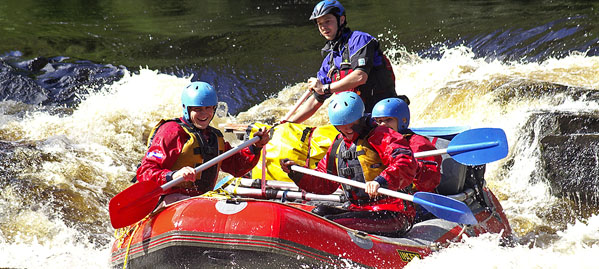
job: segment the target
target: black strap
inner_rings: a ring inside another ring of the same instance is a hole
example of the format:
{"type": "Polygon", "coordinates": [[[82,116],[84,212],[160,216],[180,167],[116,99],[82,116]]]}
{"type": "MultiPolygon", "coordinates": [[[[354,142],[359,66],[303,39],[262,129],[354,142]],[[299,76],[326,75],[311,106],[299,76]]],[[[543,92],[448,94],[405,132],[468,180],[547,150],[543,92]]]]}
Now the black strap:
{"type": "Polygon", "coordinates": [[[338,136],[331,146],[331,150],[328,157],[327,164],[327,173],[329,174],[333,174],[333,168],[335,168],[336,164],[336,153],[340,145],[340,144],[343,140],[344,139],[339,136],[338,136]]]}
{"type": "Polygon", "coordinates": [[[346,167],[342,168],[339,168],[338,171],[338,175],[345,178],[354,178],[356,174],[361,173],[361,169],[357,167],[346,167]]]}
{"type": "Polygon", "coordinates": [[[301,142],[305,142],[305,140],[311,133],[315,128],[307,127],[303,130],[301,139],[301,142]]]}
{"type": "Polygon", "coordinates": [[[345,49],[342,53],[342,60],[340,64],[340,70],[342,70],[351,69],[351,65],[350,58],[348,42],[345,42],[345,49]]]}
{"type": "Polygon", "coordinates": [[[341,58],[340,67],[338,68],[335,66],[333,54],[335,50],[331,50],[329,60],[329,71],[327,75],[328,77],[332,79],[332,75],[337,72],[340,72],[346,70],[351,69],[351,65],[348,41],[349,39],[349,35],[347,39],[348,40],[343,40],[345,49],[341,53],[341,58]]]}
{"type": "Polygon", "coordinates": [[[358,156],[366,154],[365,153],[365,151],[349,151],[349,150],[340,153],[340,158],[347,160],[352,159],[356,159],[358,156]]]}

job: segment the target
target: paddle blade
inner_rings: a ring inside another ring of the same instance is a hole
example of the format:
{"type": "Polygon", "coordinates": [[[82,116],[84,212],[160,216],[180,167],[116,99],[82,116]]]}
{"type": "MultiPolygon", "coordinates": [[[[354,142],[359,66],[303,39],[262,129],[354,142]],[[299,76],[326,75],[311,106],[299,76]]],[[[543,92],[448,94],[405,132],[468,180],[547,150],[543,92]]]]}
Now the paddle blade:
{"type": "Polygon", "coordinates": [[[450,136],[458,134],[462,132],[470,129],[470,127],[468,126],[448,126],[446,127],[418,127],[410,128],[414,133],[425,136],[450,136]]]}
{"type": "Polygon", "coordinates": [[[465,131],[461,133],[452,139],[447,149],[447,153],[452,156],[453,159],[463,164],[470,165],[481,165],[501,159],[507,156],[508,150],[508,145],[505,133],[502,129],[496,128],[478,128],[465,131]]]}
{"type": "Polygon", "coordinates": [[[416,192],[414,196],[413,202],[418,204],[425,208],[428,211],[439,218],[454,222],[465,224],[476,224],[478,223],[471,210],[465,203],[445,196],[433,193],[423,192],[416,192]]]}
{"type": "Polygon", "coordinates": [[[152,181],[146,181],[142,182],[139,182],[129,187],[113,197],[109,203],[109,213],[112,226],[116,229],[131,225],[146,217],[156,207],[163,190],[158,184],[152,181]]]}

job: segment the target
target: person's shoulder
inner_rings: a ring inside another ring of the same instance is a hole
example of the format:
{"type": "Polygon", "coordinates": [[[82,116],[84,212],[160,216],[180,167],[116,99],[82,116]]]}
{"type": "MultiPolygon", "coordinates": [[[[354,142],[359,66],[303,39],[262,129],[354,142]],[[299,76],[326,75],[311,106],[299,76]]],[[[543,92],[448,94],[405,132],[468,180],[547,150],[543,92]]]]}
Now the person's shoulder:
{"type": "Polygon", "coordinates": [[[352,33],[352,37],[365,37],[374,38],[373,36],[368,33],[361,31],[357,30],[353,30],[352,33]]]}
{"type": "Polygon", "coordinates": [[[177,120],[168,120],[162,124],[156,132],[158,136],[158,134],[162,135],[173,136],[177,135],[181,133],[185,133],[185,131],[182,126],[181,127],[177,120]]]}
{"type": "Polygon", "coordinates": [[[164,124],[160,127],[163,128],[180,129],[184,129],[179,125],[180,120],[176,119],[172,119],[164,122],[164,124]]]}
{"type": "Polygon", "coordinates": [[[349,46],[352,53],[364,47],[373,42],[377,42],[376,39],[369,34],[364,32],[357,31],[353,31],[348,41],[348,46],[349,46]]]}
{"type": "Polygon", "coordinates": [[[416,141],[423,144],[428,144],[433,145],[431,141],[428,137],[416,134],[412,134],[411,136],[412,136],[410,140],[416,141]]]}
{"type": "Polygon", "coordinates": [[[379,125],[375,127],[374,128],[372,132],[374,134],[385,136],[391,136],[396,137],[400,139],[403,139],[403,136],[399,133],[392,129],[385,126],[379,125]]]}
{"type": "Polygon", "coordinates": [[[352,32],[349,39],[350,39],[350,42],[354,42],[363,41],[361,42],[375,40],[375,38],[371,35],[365,32],[359,31],[352,31],[352,32]]]}

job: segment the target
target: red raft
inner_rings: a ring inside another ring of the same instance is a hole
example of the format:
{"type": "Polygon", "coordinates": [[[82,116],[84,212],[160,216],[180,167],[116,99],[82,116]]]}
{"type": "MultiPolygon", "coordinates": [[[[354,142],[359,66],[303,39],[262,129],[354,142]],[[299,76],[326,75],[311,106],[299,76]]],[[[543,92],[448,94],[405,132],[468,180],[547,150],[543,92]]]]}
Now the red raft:
{"type": "Polygon", "coordinates": [[[501,233],[506,239],[511,237],[511,228],[496,197],[486,187],[468,188],[452,196],[468,204],[479,223],[475,225],[463,225],[436,218],[428,219],[417,223],[403,238],[393,238],[369,234],[347,228],[309,212],[315,205],[244,198],[223,199],[196,197],[178,202],[127,228],[113,244],[111,261],[113,267],[122,267],[125,261],[130,268],[208,268],[213,267],[272,268],[276,267],[293,268],[322,268],[327,267],[354,268],[358,267],[401,268],[415,257],[422,258],[449,244],[460,240],[463,234],[472,237],[485,233],[501,233]]]}

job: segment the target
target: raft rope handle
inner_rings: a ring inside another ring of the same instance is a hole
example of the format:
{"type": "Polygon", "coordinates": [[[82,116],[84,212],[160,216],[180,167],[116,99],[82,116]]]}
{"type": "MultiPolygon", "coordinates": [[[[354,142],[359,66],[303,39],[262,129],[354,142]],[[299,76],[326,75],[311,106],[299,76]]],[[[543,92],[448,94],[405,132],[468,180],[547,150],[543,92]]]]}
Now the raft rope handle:
{"type": "Polygon", "coordinates": [[[264,146],[261,151],[262,151],[262,157],[261,155],[262,164],[261,162],[262,168],[261,166],[262,170],[261,184],[261,189],[262,195],[265,199],[266,197],[266,146],[264,146]]]}
{"type": "MultiPolygon", "coordinates": [[[[130,226],[126,228],[116,229],[114,234],[118,241],[118,247],[120,248],[124,242],[126,236],[129,235],[129,241],[127,244],[127,248],[125,254],[123,265],[123,269],[126,269],[127,267],[128,258],[132,241],[133,238],[138,229],[145,220],[149,218],[150,214],[141,220],[137,222],[134,226],[130,226]]],[[[221,187],[215,191],[210,191],[203,194],[200,196],[213,197],[220,197],[229,199],[233,196],[221,187]]],[[[240,178],[232,178],[229,182],[235,179],[235,194],[237,189],[240,184],[241,180],[240,178]]]]}
{"type": "Polygon", "coordinates": [[[129,226],[128,229],[119,229],[115,230],[115,237],[118,234],[119,237],[117,238],[119,241],[118,247],[120,248],[124,242],[124,238],[128,235],[129,235],[129,240],[125,254],[123,265],[123,269],[126,269],[127,267],[128,258],[132,241],[133,238],[136,232],[141,225],[145,220],[149,218],[149,215],[140,220],[133,226],[129,226]]]}
{"type": "Polygon", "coordinates": [[[463,226],[461,230],[456,237],[456,238],[456,242],[460,242],[458,241],[457,240],[461,240],[460,239],[464,233],[465,233],[466,229],[470,227],[470,225],[463,225],[463,226]]]}
{"type": "Polygon", "coordinates": [[[237,190],[240,185],[241,181],[241,179],[238,180],[237,179],[235,183],[234,194],[237,194],[237,190]]]}
{"type": "Polygon", "coordinates": [[[125,255],[123,265],[123,269],[125,269],[127,268],[128,258],[133,237],[135,234],[140,225],[138,223],[130,236],[125,255]]]}

